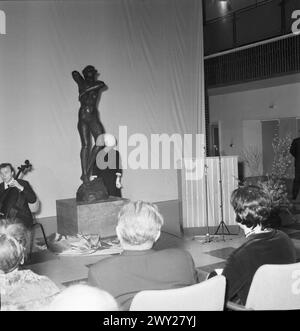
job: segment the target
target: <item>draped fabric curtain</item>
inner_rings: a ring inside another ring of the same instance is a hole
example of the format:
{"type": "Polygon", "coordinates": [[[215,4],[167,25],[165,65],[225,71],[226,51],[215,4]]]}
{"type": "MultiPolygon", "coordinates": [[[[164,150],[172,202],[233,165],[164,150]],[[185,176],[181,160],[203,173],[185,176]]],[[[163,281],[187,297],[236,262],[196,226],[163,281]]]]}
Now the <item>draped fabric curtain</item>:
{"type": "MultiPolygon", "coordinates": [[[[79,105],[77,87],[71,76],[72,69],[81,71],[86,65],[94,65],[100,73],[99,79],[104,81],[109,89],[102,94],[99,106],[100,118],[106,130],[118,138],[120,126],[126,126],[128,137],[138,132],[149,138],[151,134],[188,134],[204,133],[202,22],[201,0],[105,0],[93,1],[80,0],[76,1],[1,1],[0,8],[6,15],[6,35],[0,35],[0,109],[1,115],[0,162],[11,162],[16,166],[28,158],[35,168],[27,177],[37,193],[42,203],[41,217],[55,216],[55,199],[73,198],[80,183],[80,141],[77,129],[77,120],[79,105]]],[[[160,201],[178,198],[176,169],[129,169],[124,170],[123,195],[128,198],[160,201]]]]}

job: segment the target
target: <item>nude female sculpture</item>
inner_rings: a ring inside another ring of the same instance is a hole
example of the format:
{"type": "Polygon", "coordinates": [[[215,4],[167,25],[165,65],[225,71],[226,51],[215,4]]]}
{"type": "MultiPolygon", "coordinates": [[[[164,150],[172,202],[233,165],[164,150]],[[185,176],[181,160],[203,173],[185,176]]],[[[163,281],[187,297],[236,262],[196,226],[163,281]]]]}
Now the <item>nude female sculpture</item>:
{"type": "Polygon", "coordinates": [[[78,120],[78,125],[77,127],[80,135],[81,143],[81,150],[80,155],[82,172],[81,179],[84,183],[88,183],[90,179],[97,154],[104,144],[103,141],[103,136],[105,132],[104,128],[100,120],[97,107],[97,104],[102,90],[107,88],[104,82],[97,80],[98,72],[93,66],[89,65],[82,70],[83,77],[78,71],[72,71],[72,76],[78,86],[80,106],[78,120]],[[91,145],[91,139],[93,136],[94,142],[93,148],[91,145]]]}

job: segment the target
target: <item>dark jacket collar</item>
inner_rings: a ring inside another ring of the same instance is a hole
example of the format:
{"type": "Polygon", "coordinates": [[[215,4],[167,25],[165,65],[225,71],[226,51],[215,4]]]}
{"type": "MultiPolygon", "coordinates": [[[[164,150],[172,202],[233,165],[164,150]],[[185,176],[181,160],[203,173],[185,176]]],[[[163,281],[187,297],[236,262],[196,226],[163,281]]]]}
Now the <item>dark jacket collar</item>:
{"type": "Polygon", "coordinates": [[[121,254],[121,255],[126,256],[130,256],[143,255],[147,255],[152,254],[156,251],[152,249],[147,249],[149,250],[124,250],[121,254]]]}

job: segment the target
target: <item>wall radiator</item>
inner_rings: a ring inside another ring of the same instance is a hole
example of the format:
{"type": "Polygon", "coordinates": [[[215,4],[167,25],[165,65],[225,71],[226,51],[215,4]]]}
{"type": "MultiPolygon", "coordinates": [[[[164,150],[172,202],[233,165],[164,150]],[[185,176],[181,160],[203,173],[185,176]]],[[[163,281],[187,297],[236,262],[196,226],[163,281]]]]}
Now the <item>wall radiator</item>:
{"type": "MultiPolygon", "coordinates": [[[[183,228],[193,228],[211,226],[218,226],[221,220],[220,172],[220,167],[219,157],[206,157],[208,158],[190,159],[184,159],[183,166],[181,172],[181,185],[179,192],[181,196],[183,228]]],[[[238,186],[238,156],[225,156],[221,158],[221,162],[223,201],[223,213],[225,225],[235,225],[235,214],[230,204],[230,199],[232,191],[238,186]]]]}

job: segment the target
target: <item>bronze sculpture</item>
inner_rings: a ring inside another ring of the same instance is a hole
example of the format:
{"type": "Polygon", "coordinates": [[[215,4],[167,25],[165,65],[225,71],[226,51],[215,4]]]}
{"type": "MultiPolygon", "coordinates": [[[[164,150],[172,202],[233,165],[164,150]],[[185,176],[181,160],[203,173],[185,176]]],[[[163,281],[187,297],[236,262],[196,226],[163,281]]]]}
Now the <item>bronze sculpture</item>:
{"type": "Polygon", "coordinates": [[[82,70],[83,77],[78,71],[72,71],[72,76],[78,86],[80,107],[78,117],[78,123],[77,127],[80,135],[81,143],[81,150],[80,154],[81,162],[81,168],[82,172],[81,179],[83,183],[77,192],[77,200],[82,201],[92,201],[109,197],[108,196],[105,186],[100,181],[92,182],[90,180],[97,154],[100,149],[104,147],[104,135],[105,131],[99,117],[97,106],[102,91],[107,88],[106,84],[102,81],[97,80],[98,72],[93,66],[89,65],[82,70]],[[92,136],[94,140],[94,145],[91,144],[92,136]]]}

